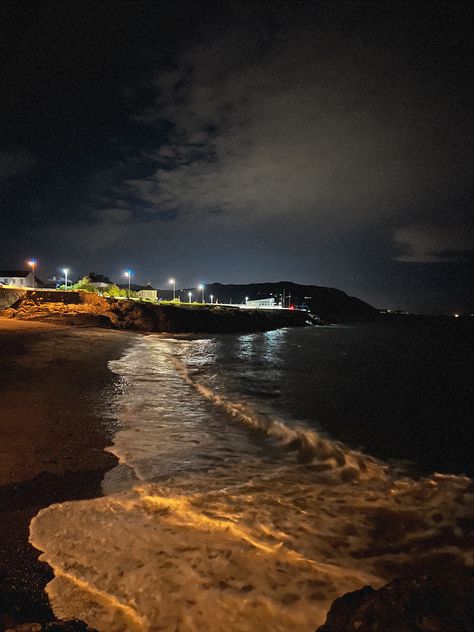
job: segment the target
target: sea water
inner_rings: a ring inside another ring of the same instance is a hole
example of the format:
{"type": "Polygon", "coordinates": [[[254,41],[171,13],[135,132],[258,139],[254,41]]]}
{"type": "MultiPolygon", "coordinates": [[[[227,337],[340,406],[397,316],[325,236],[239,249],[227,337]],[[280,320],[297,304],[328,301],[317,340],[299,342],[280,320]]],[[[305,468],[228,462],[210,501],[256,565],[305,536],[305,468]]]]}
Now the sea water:
{"type": "Polygon", "coordinates": [[[122,389],[115,404],[120,428],[109,450],[117,456],[119,464],[104,477],[102,498],[54,505],[41,511],[31,525],[31,540],[54,570],[55,577],[47,589],[57,617],[79,617],[103,632],[134,631],[311,631],[322,623],[334,598],[368,584],[378,587],[395,577],[430,572],[447,572],[473,565],[473,490],[469,446],[472,393],[469,389],[469,352],[466,332],[449,329],[368,325],[362,326],[283,330],[247,335],[168,338],[153,334],[137,338],[121,359],[109,363],[122,389]]]}

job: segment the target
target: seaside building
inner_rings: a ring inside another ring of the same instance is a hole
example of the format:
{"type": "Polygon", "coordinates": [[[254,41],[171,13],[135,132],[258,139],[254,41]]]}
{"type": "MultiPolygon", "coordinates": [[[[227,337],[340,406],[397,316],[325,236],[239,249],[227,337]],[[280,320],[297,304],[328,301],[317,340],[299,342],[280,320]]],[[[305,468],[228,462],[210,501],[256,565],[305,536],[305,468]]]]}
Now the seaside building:
{"type": "Polygon", "coordinates": [[[144,287],[137,292],[140,298],[153,301],[157,301],[158,299],[158,294],[156,289],[151,286],[151,284],[146,284],[148,285],[144,287]]]}
{"type": "Polygon", "coordinates": [[[38,278],[33,276],[33,272],[24,270],[0,270],[0,284],[20,287],[31,288],[33,287],[33,279],[35,279],[35,287],[42,287],[43,283],[38,278]]]}
{"type": "Polygon", "coordinates": [[[252,300],[246,300],[246,306],[249,307],[254,308],[271,307],[269,308],[275,307],[275,300],[272,296],[267,298],[258,299],[252,300]]]}

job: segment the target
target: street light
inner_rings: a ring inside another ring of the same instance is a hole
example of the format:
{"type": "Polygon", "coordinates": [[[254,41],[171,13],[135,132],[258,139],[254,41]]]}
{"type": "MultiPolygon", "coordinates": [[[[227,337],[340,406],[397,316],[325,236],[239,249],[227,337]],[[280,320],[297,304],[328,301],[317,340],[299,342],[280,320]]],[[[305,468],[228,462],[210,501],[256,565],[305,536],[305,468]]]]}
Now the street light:
{"type": "Polygon", "coordinates": [[[170,284],[173,284],[173,301],[175,300],[176,296],[176,280],[175,278],[171,278],[169,281],[170,284]]]}
{"type": "Polygon", "coordinates": [[[204,303],[204,284],[200,284],[198,288],[200,291],[201,289],[201,302],[204,303]]]}
{"type": "Polygon", "coordinates": [[[32,259],[27,263],[32,267],[33,279],[33,289],[35,289],[35,270],[37,263],[36,259],[32,259]]]}
{"type": "Polygon", "coordinates": [[[128,298],[130,298],[131,284],[131,277],[132,273],[130,269],[123,274],[127,277],[128,277],[128,298]]]}
{"type": "Polygon", "coordinates": [[[68,268],[64,268],[63,270],[65,277],[65,289],[67,290],[68,279],[68,275],[69,269],[68,268]]]}
{"type": "Polygon", "coordinates": [[[210,302],[212,305],[213,301],[213,296],[211,293],[210,298],[210,302]]]}
{"type": "Polygon", "coordinates": [[[192,296],[192,292],[190,290],[188,293],[189,303],[191,303],[192,296]]]}
{"type": "Polygon", "coordinates": [[[245,303],[247,306],[249,298],[247,295],[245,298],[245,303]]]}

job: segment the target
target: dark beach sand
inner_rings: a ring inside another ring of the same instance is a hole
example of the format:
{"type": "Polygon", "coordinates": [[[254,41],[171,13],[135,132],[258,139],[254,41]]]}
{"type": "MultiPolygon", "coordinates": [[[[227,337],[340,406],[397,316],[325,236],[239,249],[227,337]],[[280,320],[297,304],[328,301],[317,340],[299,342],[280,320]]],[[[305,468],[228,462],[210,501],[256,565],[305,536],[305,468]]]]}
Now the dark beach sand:
{"type": "Polygon", "coordinates": [[[127,345],[132,343],[136,334],[98,329],[67,328],[41,323],[0,318],[0,629],[15,623],[47,620],[53,617],[43,588],[51,578],[50,568],[37,560],[39,552],[28,543],[30,519],[42,508],[56,502],[99,496],[103,473],[115,465],[115,457],[104,451],[116,429],[114,411],[108,403],[112,398],[106,396],[109,389],[121,389],[117,377],[108,370],[106,361],[119,357],[127,345]]]}

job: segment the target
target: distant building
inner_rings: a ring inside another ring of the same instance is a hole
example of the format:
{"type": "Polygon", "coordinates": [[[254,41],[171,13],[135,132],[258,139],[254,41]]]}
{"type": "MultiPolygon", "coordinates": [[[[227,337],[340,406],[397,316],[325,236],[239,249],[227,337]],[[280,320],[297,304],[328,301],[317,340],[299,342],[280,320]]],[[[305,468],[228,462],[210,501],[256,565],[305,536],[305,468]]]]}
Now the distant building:
{"type": "Polygon", "coordinates": [[[158,293],[157,295],[157,290],[150,285],[152,284],[148,284],[148,285],[141,289],[137,292],[140,298],[145,299],[147,299],[153,301],[157,301],[158,293]]]}
{"type": "Polygon", "coordinates": [[[99,289],[105,289],[109,287],[113,284],[107,276],[90,272],[88,276],[90,284],[99,289]]]}
{"type": "Polygon", "coordinates": [[[33,286],[33,278],[35,279],[35,287],[42,287],[43,283],[36,277],[33,277],[33,273],[32,271],[16,270],[0,270],[0,284],[5,285],[11,285],[19,287],[32,288],[33,286]]]}
{"type": "Polygon", "coordinates": [[[275,299],[272,297],[268,297],[270,298],[266,298],[251,300],[247,300],[246,302],[246,306],[251,307],[257,308],[266,307],[275,307],[275,299]]]}

